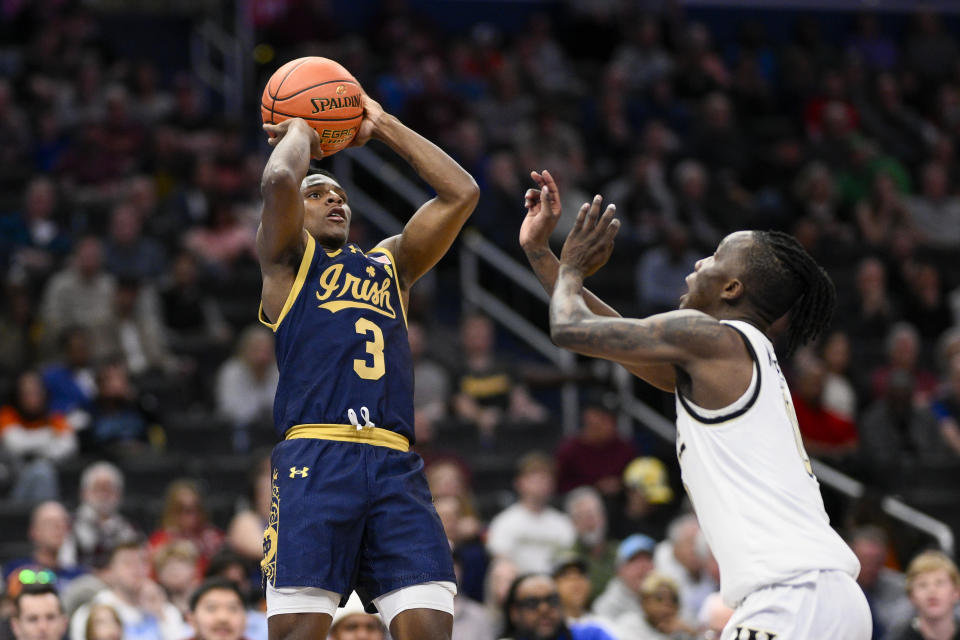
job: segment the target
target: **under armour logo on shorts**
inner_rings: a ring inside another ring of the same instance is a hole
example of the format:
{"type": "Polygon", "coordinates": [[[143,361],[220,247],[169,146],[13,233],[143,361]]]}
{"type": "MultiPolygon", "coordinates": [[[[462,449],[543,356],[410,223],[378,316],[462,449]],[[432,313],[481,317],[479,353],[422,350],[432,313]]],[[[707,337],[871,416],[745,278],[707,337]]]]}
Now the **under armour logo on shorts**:
{"type": "Polygon", "coordinates": [[[774,640],[778,635],[767,631],[758,630],[741,626],[737,626],[736,629],[736,635],[733,636],[732,640],[774,640]]]}
{"type": "Polygon", "coordinates": [[[289,477],[294,478],[299,477],[304,478],[308,477],[309,467],[303,467],[299,469],[296,467],[290,467],[289,477]]]}

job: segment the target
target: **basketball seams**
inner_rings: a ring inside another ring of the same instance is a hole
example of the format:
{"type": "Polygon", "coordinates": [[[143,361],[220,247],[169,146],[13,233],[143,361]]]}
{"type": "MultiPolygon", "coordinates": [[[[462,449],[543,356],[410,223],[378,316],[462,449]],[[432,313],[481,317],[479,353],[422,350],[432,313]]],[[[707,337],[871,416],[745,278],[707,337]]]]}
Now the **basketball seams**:
{"type": "MultiPolygon", "coordinates": [[[[276,111],[270,109],[271,113],[289,118],[300,118],[306,120],[318,122],[340,122],[358,119],[362,119],[362,114],[356,116],[340,118],[319,118],[292,114],[276,111]]],[[[269,109],[270,108],[261,103],[261,107],[269,109]]]]}
{"type": "Polygon", "coordinates": [[[267,92],[273,100],[273,105],[270,109],[271,113],[271,123],[274,123],[274,117],[276,113],[274,109],[279,93],[283,84],[290,75],[298,68],[309,61],[311,58],[304,58],[301,62],[290,69],[284,76],[278,85],[276,91],[276,95],[270,95],[269,87],[269,83],[268,81],[267,92]]]}
{"type": "Polygon", "coordinates": [[[331,80],[305,87],[289,95],[281,97],[279,94],[279,87],[278,90],[278,96],[272,96],[275,101],[280,101],[282,102],[290,99],[306,91],[325,85],[333,83],[346,83],[355,85],[359,88],[359,84],[353,80],[345,79],[338,79],[336,80],[331,80]]]}

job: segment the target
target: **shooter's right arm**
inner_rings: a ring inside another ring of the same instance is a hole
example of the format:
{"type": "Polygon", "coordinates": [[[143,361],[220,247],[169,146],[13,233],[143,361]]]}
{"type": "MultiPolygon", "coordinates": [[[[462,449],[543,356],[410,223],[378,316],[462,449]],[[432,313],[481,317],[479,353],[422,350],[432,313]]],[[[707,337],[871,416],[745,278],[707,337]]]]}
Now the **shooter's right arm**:
{"type": "Polygon", "coordinates": [[[264,169],[261,184],[263,203],[261,223],[257,236],[257,251],[264,274],[276,267],[285,267],[297,263],[304,250],[304,211],[300,185],[308,170],[312,151],[320,158],[320,143],[318,134],[302,119],[294,118],[278,124],[264,124],[264,130],[271,135],[269,142],[274,148],[264,169]]]}

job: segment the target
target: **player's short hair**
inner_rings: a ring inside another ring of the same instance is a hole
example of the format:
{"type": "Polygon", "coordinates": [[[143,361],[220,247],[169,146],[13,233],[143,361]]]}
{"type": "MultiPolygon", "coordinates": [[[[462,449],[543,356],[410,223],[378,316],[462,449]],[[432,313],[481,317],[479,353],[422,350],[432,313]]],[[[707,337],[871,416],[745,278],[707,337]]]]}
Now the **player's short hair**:
{"type": "Polygon", "coordinates": [[[945,570],[956,587],[960,587],[960,573],[955,563],[944,553],[940,551],[930,550],[921,553],[910,562],[906,574],[906,585],[908,595],[912,591],[917,579],[923,574],[939,570],[945,570]]]}
{"type": "Polygon", "coordinates": [[[245,606],[245,601],[242,593],[239,587],[234,581],[224,578],[217,577],[205,580],[191,595],[189,601],[189,611],[195,612],[200,600],[208,593],[215,590],[225,590],[233,592],[238,598],[241,606],[245,606]]]}
{"type": "Polygon", "coordinates": [[[39,583],[24,584],[19,592],[14,599],[14,616],[19,617],[21,610],[21,602],[24,597],[41,596],[41,595],[50,594],[54,595],[57,601],[60,613],[63,614],[64,610],[58,591],[54,585],[50,583],[39,583]]]}

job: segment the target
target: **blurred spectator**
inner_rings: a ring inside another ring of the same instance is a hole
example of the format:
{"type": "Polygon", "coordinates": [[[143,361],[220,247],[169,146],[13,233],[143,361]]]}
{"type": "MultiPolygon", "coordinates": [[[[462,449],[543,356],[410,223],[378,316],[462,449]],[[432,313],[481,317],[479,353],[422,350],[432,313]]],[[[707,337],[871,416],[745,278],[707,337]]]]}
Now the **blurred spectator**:
{"type": "Polygon", "coordinates": [[[602,499],[597,490],[589,486],[582,486],[570,492],[565,499],[565,510],[570,517],[577,534],[577,538],[572,550],[579,557],[584,559],[584,566],[589,568],[590,589],[588,596],[591,601],[601,593],[615,573],[616,554],[618,542],[607,537],[607,521],[606,510],[602,499]]]}
{"type": "Polygon", "coordinates": [[[27,370],[18,377],[11,404],[0,407],[0,456],[5,457],[9,471],[15,480],[9,496],[14,500],[27,503],[59,498],[59,481],[56,465],[74,455],[77,450],[77,438],[65,416],[49,410],[46,391],[40,375],[34,371],[27,370]]]}
{"type": "Polygon", "coordinates": [[[160,547],[173,541],[184,540],[193,544],[197,552],[197,571],[202,574],[212,556],[224,542],[224,534],[210,523],[200,490],[195,481],[182,479],[172,482],[168,487],[164,501],[164,509],[159,528],[149,538],[150,549],[154,552],[160,547]]]}
{"type": "Polygon", "coordinates": [[[175,607],[165,600],[162,590],[149,580],[149,566],[146,549],[140,541],[129,541],[120,544],[113,549],[104,576],[109,588],[96,594],[92,600],[78,608],[70,620],[70,640],[84,640],[90,611],[95,605],[106,604],[115,609],[123,622],[123,640],[180,640],[183,627],[183,618],[175,607]]]}
{"type": "Polygon", "coordinates": [[[491,521],[487,535],[487,549],[493,557],[508,557],[520,572],[546,572],[551,569],[556,554],[572,546],[576,536],[574,528],[567,515],[549,506],[554,493],[556,478],[555,469],[551,458],[542,452],[531,452],[518,461],[514,484],[518,496],[515,503],[495,516],[491,521]]]}
{"type": "MultiPolygon", "coordinates": [[[[845,329],[854,341],[854,353],[859,367],[868,370],[882,358],[882,349],[878,348],[899,316],[899,312],[894,303],[888,290],[886,269],[880,259],[869,257],[861,261],[857,267],[855,283],[856,295],[848,297],[846,307],[837,316],[844,319],[845,329]]],[[[840,305],[845,306],[842,299],[840,305]]]]}
{"type": "Polygon", "coordinates": [[[25,585],[20,592],[13,600],[13,612],[10,619],[12,631],[16,640],[61,640],[67,628],[67,621],[55,586],[48,584],[25,585]]]}
{"type": "Polygon", "coordinates": [[[925,123],[917,112],[902,101],[901,88],[895,75],[891,73],[881,73],[876,77],[873,95],[868,94],[868,99],[857,101],[857,107],[861,115],[864,131],[879,142],[882,147],[902,160],[917,163],[923,159],[922,152],[930,136],[930,125],[925,123]]]}
{"type": "Polygon", "coordinates": [[[904,309],[904,318],[916,328],[922,340],[928,342],[934,340],[953,325],[953,318],[942,286],[939,272],[933,264],[921,262],[908,269],[908,288],[909,294],[904,309]]]}
{"type": "Polygon", "coordinates": [[[258,325],[251,325],[240,335],[235,355],[224,363],[217,374],[216,397],[218,414],[230,422],[233,429],[233,445],[235,451],[244,452],[249,449],[252,430],[272,425],[273,404],[279,378],[274,351],[274,338],[269,330],[258,325]]]}
{"type": "Polygon", "coordinates": [[[955,607],[960,601],[960,575],[955,564],[946,554],[938,551],[928,551],[920,554],[913,559],[908,567],[906,577],[908,595],[916,611],[916,616],[904,626],[896,630],[888,637],[892,640],[934,640],[956,638],[960,631],[960,623],[955,612],[955,607]]]}
{"type": "MultiPolygon", "coordinates": [[[[669,223],[675,220],[675,204],[674,197],[667,183],[664,166],[646,149],[641,153],[635,153],[626,163],[626,170],[622,171],[601,189],[606,201],[617,204],[623,229],[621,233],[628,233],[631,240],[642,245],[654,243],[665,226],[669,232],[675,228],[681,230],[685,235],[689,235],[687,227],[669,223]]],[[[655,122],[648,125],[648,130],[656,130],[659,124],[655,122]]],[[[684,244],[689,240],[685,237],[684,244]]]]}
{"type": "Polygon", "coordinates": [[[673,65],[673,61],[662,44],[659,24],[653,16],[645,16],[626,26],[625,40],[616,50],[611,60],[611,66],[621,69],[626,75],[627,87],[630,92],[643,92],[657,79],[669,74],[673,65]]]}
{"type": "Polygon", "coordinates": [[[450,376],[444,368],[426,354],[428,349],[424,327],[420,323],[412,321],[408,324],[408,333],[414,377],[414,409],[423,413],[433,421],[437,421],[445,419],[448,413],[451,394],[450,387],[450,376]]]}
{"type": "Polygon", "coordinates": [[[560,598],[555,581],[547,574],[526,574],[518,577],[511,586],[504,607],[504,615],[508,622],[504,640],[522,640],[528,638],[536,638],[540,640],[615,640],[613,636],[596,624],[589,622],[574,623],[569,625],[565,622],[560,598]]]}
{"type": "Polygon", "coordinates": [[[120,202],[112,208],[108,241],[105,246],[105,262],[108,270],[116,277],[121,279],[154,280],[165,270],[165,256],[162,248],[156,240],[143,236],[142,229],[143,222],[136,208],[127,202],[120,202]]]}
{"type": "Polygon", "coordinates": [[[40,309],[40,314],[48,342],[56,339],[67,326],[80,325],[91,331],[95,336],[93,352],[95,356],[105,355],[105,345],[98,341],[105,333],[110,331],[111,315],[115,284],[113,277],[103,269],[103,252],[101,240],[93,236],[85,236],[77,241],[67,267],[53,275],[47,283],[40,309]]]}
{"type": "Polygon", "coordinates": [[[950,194],[945,167],[938,163],[930,162],[923,169],[920,195],[906,197],[906,204],[918,233],[920,245],[933,248],[947,250],[960,248],[960,198],[950,194]]]}
{"type": "MultiPolygon", "coordinates": [[[[387,636],[383,623],[378,615],[367,613],[358,595],[353,591],[344,606],[337,609],[333,617],[328,634],[328,640],[384,640],[387,636]]],[[[213,640],[211,637],[204,640],[213,640]]]]}
{"type": "Polygon", "coordinates": [[[218,302],[201,288],[198,277],[197,257],[191,251],[183,250],[174,257],[167,281],[163,285],[159,292],[163,323],[166,328],[170,348],[174,353],[191,355],[201,359],[212,352],[213,348],[226,342],[230,337],[231,331],[224,318],[218,302]]]}
{"type": "Polygon", "coordinates": [[[642,614],[635,611],[625,613],[615,621],[621,640],[695,640],[695,630],[683,621],[679,614],[679,590],[675,580],[655,570],[645,578],[640,589],[642,608],[642,614]]]}
{"type": "Polygon", "coordinates": [[[932,8],[921,7],[915,14],[911,32],[907,35],[904,45],[904,55],[907,66],[918,73],[924,81],[934,81],[944,78],[949,71],[943,67],[943,61],[956,59],[958,51],[957,45],[953,37],[942,29],[942,24],[939,17],[932,8]]]}
{"type": "Polygon", "coordinates": [[[854,213],[860,236],[867,246],[876,250],[888,250],[897,236],[902,234],[915,235],[913,220],[905,202],[901,196],[892,177],[887,172],[878,172],[874,178],[872,188],[868,197],[857,203],[854,213]]]}
{"type": "Polygon", "coordinates": [[[65,329],[59,340],[61,363],[47,366],[42,373],[44,385],[49,397],[50,409],[65,414],[73,429],[78,431],[87,428],[90,424],[93,402],[97,391],[90,349],[91,333],[79,325],[65,329]]]}
{"type": "Polygon", "coordinates": [[[628,462],[633,459],[636,453],[632,442],[620,436],[617,431],[617,416],[618,402],[614,393],[595,387],[587,393],[581,409],[581,427],[578,434],[562,442],[558,447],[555,455],[557,467],[558,489],[562,494],[581,486],[593,486],[605,495],[613,495],[621,489],[621,475],[628,462]]]}
{"type": "Polygon", "coordinates": [[[797,180],[795,188],[797,200],[800,204],[800,208],[797,213],[798,217],[806,217],[813,221],[823,233],[840,236],[848,235],[848,231],[845,225],[840,221],[839,206],[839,200],[833,175],[828,167],[822,163],[814,162],[806,166],[797,180]]]}
{"type": "Polygon", "coordinates": [[[474,515],[469,512],[463,500],[456,496],[434,497],[434,504],[453,552],[457,560],[458,584],[458,592],[475,600],[483,595],[483,582],[488,563],[488,559],[481,535],[480,524],[474,515]]]}
{"type": "Polygon", "coordinates": [[[708,197],[709,177],[703,165],[695,160],[687,159],[677,164],[672,173],[677,192],[676,209],[677,222],[689,229],[693,244],[701,250],[714,249],[723,237],[724,229],[719,227],[720,217],[708,197]]]}
{"type": "Polygon", "coordinates": [[[123,640],[123,624],[116,610],[112,606],[105,604],[98,604],[91,607],[86,626],[84,640],[123,640]]]}
{"type": "Polygon", "coordinates": [[[32,509],[28,536],[33,549],[30,556],[9,561],[3,567],[3,578],[5,582],[21,569],[31,569],[35,571],[50,570],[55,574],[55,581],[59,589],[63,589],[69,585],[70,581],[85,573],[84,569],[66,563],[63,559],[69,556],[69,546],[70,520],[69,515],[61,503],[54,501],[46,501],[39,504],[32,509]]]}
{"type": "Polygon", "coordinates": [[[259,563],[263,556],[263,532],[266,528],[271,510],[272,494],[272,476],[271,459],[268,454],[257,464],[250,475],[245,507],[235,514],[229,525],[226,539],[229,547],[248,561],[259,563]]]}
{"type": "Polygon", "coordinates": [[[546,419],[546,410],[531,398],[509,364],[495,350],[494,328],[490,319],[483,315],[473,314],[464,318],[461,325],[461,341],[463,352],[463,368],[458,377],[458,392],[454,398],[454,409],[458,417],[476,426],[483,441],[492,441],[498,428],[505,422],[529,421],[538,422],[546,419]]]}
{"type": "Polygon", "coordinates": [[[937,397],[931,405],[931,409],[939,424],[941,438],[955,457],[960,455],[960,353],[950,360],[948,371],[944,385],[937,397]]]}
{"type": "Polygon", "coordinates": [[[462,98],[453,91],[447,81],[447,73],[441,60],[435,56],[427,56],[418,62],[419,75],[421,82],[420,90],[406,101],[402,120],[423,136],[444,146],[449,146],[453,139],[453,134],[458,123],[463,120],[467,112],[467,108],[462,98]]]}
{"type": "Polygon", "coordinates": [[[120,360],[106,362],[98,369],[96,382],[98,390],[93,409],[93,420],[90,428],[82,433],[86,448],[106,454],[112,453],[122,457],[126,455],[136,455],[142,453],[147,445],[149,424],[148,417],[141,404],[137,389],[131,381],[125,364],[120,360]]]}
{"type": "Polygon", "coordinates": [[[873,620],[874,638],[885,638],[886,634],[907,621],[912,617],[913,609],[905,590],[906,582],[903,574],[885,566],[890,552],[889,540],[884,531],[878,527],[869,525],[856,529],[850,537],[850,544],[860,563],[861,568],[857,580],[867,599],[873,620]]]}
{"type": "Polygon", "coordinates": [[[616,574],[608,583],[605,589],[594,602],[592,609],[595,614],[603,619],[616,621],[620,616],[631,612],[642,613],[641,598],[641,585],[654,568],[653,556],[656,543],[653,539],[642,534],[633,534],[622,541],[618,547],[616,561],[616,574]]]}
{"type": "Polygon", "coordinates": [[[821,355],[825,372],[821,400],[823,409],[842,419],[854,422],[858,405],[857,394],[849,375],[851,352],[850,342],[846,333],[842,331],[834,331],[824,338],[821,349],[821,355]]]}
{"type": "Polygon", "coordinates": [[[913,326],[905,322],[901,322],[894,325],[886,339],[887,362],[873,371],[871,375],[871,385],[874,399],[882,398],[888,393],[889,381],[892,374],[899,371],[911,375],[914,385],[912,394],[915,403],[926,404],[935,392],[937,385],[936,375],[920,366],[920,336],[913,326]]]}
{"type": "Polygon", "coordinates": [[[220,578],[214,578],[204,582],[190,595],[188,621],[195,633],[190,640],[243,640],[246,623],[243,596],[234,582],[220,578]]]}
{"type": "Polygon", "coordinates": [[[824,405],[823,400],[825,394],[826,368],[814,355],[796,359],[794,375],[791,384],[793,405],[805,448],[811,455],[827,458],[837,463],[857,449],[857,429],[853,419],[836,413],[824,405]]]}
{"type": "Polygon", "coordinates": [[[536,102],[521,84],[515,65],[510,60],[496,70],[492,76],[489,94],[481,98],[474,106],[474,110],[488,137],[491,145],[505,145],[513,142],[517,125],[530,122],[534,114],[536,102]]]}
{"type": "Polygon", "coordinates": [[[200,576],[197,571],[197,552],[193,544],[184,540],[179,540],[168,543],[156,549],[152,555],[153,574],[169,600],[184,617],[188,614],[191,595],[199,584],[200,576]]]}
{"type": "Polygon", "coordinates": [[[21,268],[35,277],[46,277],[54,265],[70,248],[70,239],[56,219],[58,204],[58,196],[55,183],[49,178],[41,175],[33,178],[26,187],[22,211],[0,216],[0,265],[21,268]]]}
{"type": "Polygon", "coordinates": [[[205,227],[192,229],[185,235],[185,247],[206,261],[207,265],[223,276],[227,276],[230,269],[242,258],[253,260],[255,256],[255,230],[242,222],[238,214],[236,204],[225,200],[214,202],[205,227]]]}
{"type": "Polygon", "coordinates": [[[909,372],[898,370],[890,374],[885,395],[877,400],[866,409],[861,419],[862,424],[870,425],[860,433],[860,455],[871,474],[870,479],[881,486],[890,487],[900,479],[899,474],[908,464],[934,461],[950,455],[943,443],[936,418],[927,407],[914,406],[914,380],[909,372]]]}
{"type": "Polygon", "coordinates": [[[719,588],[719,583],[707,568],[712,557],[695,515],[691,513],[679,517],[671,522],[666,539],[658,544],[654,554],[654,564],[657,572],[666,576],[674,581],[678,595],[679,615],[691,624],[695,622],[697,614],[705,597],[719,588]]]}
{"type": "Polygon", "coordinates": [[[666,466],[659,459],[652,457],[639,457],[630,462],[624,470],[622,499],[615,501],[617,508],[613,511],[611,519],[611,535],[615,538],[622,539],[633,533],[643,533],[654,539],[664,539],[671,516],[674,494],[669,482],[666,466]]]}
{"type": "Polygon", "coordinates": [[[124,496],[124,479],[120,470],[110,462],[100,461],[86,467],[80,477],[79,488],[80,503],[74,515],[72,534],[73,541],[76,547],[77,563],[87,566],[102,566],[104,556],[122,540],[130,539],[136,535],[136,528],[118,511],[124,496]]]}
{"type": "Polygon", "coordinates": [[[637,264],[636,276],[637,288],[637,297],[640,303],[642,315],[649,315],[675,309],[681,296],[687,291],[685,279],[693,270],[699,255],[690,248],[688,232],[683,226],[671,225],[665,229],[663,243],[645,252],[637,264]]]}
{"type": "Polygon", "coordinates": [[[142,381],[176,372],[181,365],[170,351],[155,289],[150,285],[134,279],[122,278],[117,280],[110,308],[111,316],[108,324],[101,327],[102,333],[98,338],[99,343],[105,346],[106,354],[112,357],[120,357],[124,360],[131,375],[142,381]]]}

